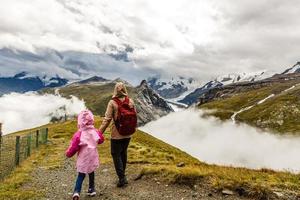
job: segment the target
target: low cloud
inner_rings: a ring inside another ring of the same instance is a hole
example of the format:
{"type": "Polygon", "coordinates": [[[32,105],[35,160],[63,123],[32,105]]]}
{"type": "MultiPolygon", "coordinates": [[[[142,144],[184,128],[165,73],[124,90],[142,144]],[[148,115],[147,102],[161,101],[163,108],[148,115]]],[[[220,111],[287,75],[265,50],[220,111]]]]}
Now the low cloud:
{"type": "Polygon", "coordinates": [[[244,167],[256,169],[263,168],[268,168],[276,170],[300,171],[300,161],[299,157],[300,151],[300,137],[287,137],[275,135],[271,133],[264,132],[244,124],[238,125],[234,124],[230,121],[222,122],[213,117],[203,118],[203,112],[191,109],[168,115],[156,121],[151,122],[140,129],[162,140],[183,150],[202,161],[211,164],[215,164],[231,166],[244,167]]]}
{"type": "Polygon", "coordinates": [[[12,93],[2,96],[0,99],[0,122],[3,123],[3,133],[6,134],[25,129],[31,128],[49,123],[52,118],[58,118],[62,117],[66,115],[71,116],[78,114],[81,110],[86,109],[84,102],[75,97],[71,97],[69,100],[60,96],[48,94],[44,95],[40,95],[36,93],[28,93],[22,94],[16,93],[12,93]]]}

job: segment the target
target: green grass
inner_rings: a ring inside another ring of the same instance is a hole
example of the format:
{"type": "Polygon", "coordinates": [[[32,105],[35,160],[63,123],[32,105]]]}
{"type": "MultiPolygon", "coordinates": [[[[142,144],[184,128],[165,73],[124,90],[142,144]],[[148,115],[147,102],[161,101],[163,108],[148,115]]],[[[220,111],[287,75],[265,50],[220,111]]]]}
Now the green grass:
{"type": "MultiPolygon", "coordinates": [[[[115,83],[107,83],[105,84],[101,84],[95,85],[91,84],[77,85],[72,85],[65,87],[63,87],[59,89],[59,93],[64,97],[68,98],[72,95],[77,97],[80,99],[85,101],[86,105],[94,114],[102,116],[105,114],[107,104],[112,97],[112,93],[114,89],[115,83]]],[[[133,98],[135,92],[135,88],[129,87],[127,86],[128,91],[131,97],[132,96],[133,98]]],[[[55,89],[46,89],[41,92],[48,93],[54,93],[55,89]]]]}
{"type": "Polygon", "coordinates": [[[267,101],[262,104],[256,106],[249,110],[244,112],[237,116],[237,118],[239,121],[247,123],[253,126],[257,126],[257,127],[270,129],[278,133],[285,134],[287,133],[292,134],[300,134],[300,88],[298,87],[294,89],[277,96],[268,101],[267,101]]]}
{"type": "MultiPolygon", "coordinates": [[[[139,171],[140,177],[145,176],[155,176],[164,180],[172,184],[183,184],[191,186],[195,184],[203,184],[213,189],[220,190],[227,188],[235,191],[243,189],[245,195],[259,197],[265,195],[274,190],[285,191],[300,192],[300,175],[283,172],[276,172],[264,169],[260,170],[251,170],[243,168],[226,167],[206,164],[196,159],[184,152],[153,137],[148,134],[138,130],[133,137],[128,150],[128,163],[135,166],[135,170],[139,171]],[[184,162],[185,166],[180,168],[176,166],[180,162],[184,162]]],[[[43,195],[43,191],[39,187],[39,193],[35,193],[35,188],[27,188],[22,186],[26,183],[31,181],[30,173],[37,167],[42,167],[47,170],[51,170],[61,168],[64,162],[64,152],[68,145],[71,137],[77,128],[75,120],[67,122],[47,125],[49,126],[49,144],[41,148],[37,151],[0,184],[0,199],[20,199],[21,195],[23,199],[38,199],[43,195]]],[[[99,146],[99,154],[102,163],[113,163],[110,154],[110,148],[109,131],[105,135],[106,139],[105,143],[99,146]]],[[[101,124],[101,118],[96,117],[96,128],[101,124]]]]}
{"type": "Polygon", "coordinates": [[[265,98],[271,94],[272,94],[272,90],[268,87],[267,87],[254,91],[249,91],[241,93],[235,94],[229,98],[217,100],[201,105],[200,108],[205,109],[215,110],[209,114],[216,116],[223,120],[230,119],[230,118],[234,113],[234,112],[238,111],[242,108],[243,108],[247,107],[256,103],[260,100],[265,98]]]}
{"type": "Polygon", "coordinates": [[[275,97],[270,99],[259,105],[257,105],[250,109],[237,115],[235,120],[246,123],[252,126],[268,129],[276,133],[287,134],[300,134],[300,90],[299,86],[287,92],[281,93],[281,92],[295,84],[295,82],[288,82],[286,83],[278,83],[258,89],[254,89],[246,92],[237,92],[228,98],[215,100],[206,104],[199,106],[199,108],[209,111],[207,115],[212,115],[224,120],[229,120],[232,115],[243,108],[253,105],[271,94],[277,94],[275,97]]]}

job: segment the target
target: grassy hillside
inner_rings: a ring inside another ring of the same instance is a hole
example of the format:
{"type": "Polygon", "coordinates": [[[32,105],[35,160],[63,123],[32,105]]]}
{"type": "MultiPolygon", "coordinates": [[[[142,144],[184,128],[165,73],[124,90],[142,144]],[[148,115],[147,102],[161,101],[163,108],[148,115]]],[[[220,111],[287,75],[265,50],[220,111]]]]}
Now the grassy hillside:
{"type": "MultiPolygon", "coordinates": [[[[225,167],[205,164],[183,152],[141,131],[136,132],[129,147],[129,163],[134,166],[141,176],[147,176],[156,177],[173,184],[184,184],[192,187],[195,184],[200,184],[219,191],[225,188],[230,189],[246,196],[252,196],[264,198],[274,191],[294,193],[296,194],[300,193],[300,182],[299,175],[281,172],[276,172],[269,170],[250,170],[242,168],[225,167]],[[179,167],[176,166],[179,162],[185,162],[185,167],[179,167]]],[[[49,125],[49,131],[50,141],[48,145],[43,147],[30,158],[26,161],[10,176],[0,184],[0,199],[17,199],[22,197],[22,199],[35,199],[32,197],[41,198],[43,195],[43,189],[36,186],[39,192],[28,186],[28,182],[32,181],[30,174],[34,169],[41,167],[46,170],[63,169],[64,158],[64,152],[74,131],[76,130],[76,121],[68,121],[68,122],[49,125]]],[[[105,135],[106,139],[105,143],[99,146],[99,152],[102,163],[112,163],[110,155],[110,150],[109,131],[105,135]]],[[[97,118],[96,126],[99,126],[101,119],[97,118]]]]}
{"type": "MultiPolygon", "coordinates": [[[[76,85],[72,85],[65,87],[59,88],[59,92],[62,96],[67,98],[71,95],[78,97],[80,99],[84,99],[85,102],[87,107],[94,113],[98,115],[103,116],[105,112],[107,104],[112,97],[112,93],[115,85],[115,83],[108,83],[104,84],[92,84],[76,85]]],[[[134,88],[132,87],[127,87],[130,96],[134,97],[134,88]]],[[[50,93],[54,93],[54,89],[46,89],[48,90],[43,90],[43,92],[50,93]]]]}
{"type": "Polygon", "coordinates": [[[262,104],[256,105],[252,108],[237,115],[235,120],[242,122],[258,127],[270,129],[275,132],[285,134],[285,133],[300,134],[300,111],[299,113],[300,105],[299,101],[300,95],[300,89],[299,85],[288,91],[283,91],[298,83],[293,81],[288,81],[283,83],[278,83],[268,86],[244,92],[237,92],[233,95],[224,99],[217,99],[211,102],[199,106],[199,108],[211,110],[210,114],[215,116],[223,120],[229,120],[232,115],[243,108],[253,105],[272,94],[275,94],[275,97],[269,99],[262,104]]]}

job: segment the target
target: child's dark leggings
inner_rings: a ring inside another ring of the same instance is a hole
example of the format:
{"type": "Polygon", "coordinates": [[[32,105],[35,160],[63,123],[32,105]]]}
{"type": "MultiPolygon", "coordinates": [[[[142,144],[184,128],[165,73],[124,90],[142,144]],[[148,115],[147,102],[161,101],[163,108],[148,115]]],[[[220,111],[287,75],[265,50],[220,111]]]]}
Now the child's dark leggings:
{"type": "MultiPolygon", "coordinates": [[[[81,191],[83,181],[86,175],[87,174],[81,173],[79,171],[78,176],[76,182],[76,183],[75,187],[74,192],[76,192],[80,193],[81,191]]],[[[94,179],[95,177],[95,173],[93,172],[89,174],[89,189],[95,189],[94,179]]]]}

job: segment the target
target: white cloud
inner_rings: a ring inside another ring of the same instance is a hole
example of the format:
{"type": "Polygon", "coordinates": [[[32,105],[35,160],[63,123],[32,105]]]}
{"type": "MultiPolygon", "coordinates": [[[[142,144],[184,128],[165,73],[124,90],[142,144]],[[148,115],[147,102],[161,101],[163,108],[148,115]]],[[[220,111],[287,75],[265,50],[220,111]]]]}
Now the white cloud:
{"type": "MultiPolygon", "coordinates": [[[[298,12],[300,5],[297,0],[286,1],[274,0],[264,0],[257,2],[250,0],[238,2],[231,0],[227,1],[207,0],[192,0],[188,1],[180,0],[123,0],[121,4],[119,0],[47,0],[43,1],[35,0],[3,0],[0,10],[0,47],[12,47],[19,48],[33,52],[38,48],[51,48],[61,51],[68,50],[98,53],[107,53],[123,50],[129,45],[135,50],[127,54],[133,61],[131,68],[142,70],[146,74],[148,69],[155,70],[159,73],[188,75],[207,80],[216,75],[235,72],[248,72],[266,69],[281,71],[296,62],[299,58],[298,49],[300,42],[300,34],[298,12]]],[[[112,69],[112,73],[118,73],[112,69]]]]}
{"type": "Polygon", "coordinates": [[[3,133],[6,134],[17,131],[35,127],[43,125],[49,123],[52,118],[55,117],[59,118],[65,115],[72,116],[76,115],[82,110],[86,109],[84,102],[75,97],[68,99],[55,95],[45,94],[47,95],[40,95],[36,93],[31,93],[24,93],[26,94],[13,93],[5,95],[0,98],[0,107],[1,113],[0,118],[0,122],[3,123],[3,133]]]}
{"type": "Polygon", "coordinates": [[[244,124],[238,125],[234,124],[230,121],[222,122],[213,117],[205,118],[202,117],[203,112],[191,109],[170,114],[158,120],[149,123],[141,129],[162,140],[183,150],[202,161],[212,164],[214,164],[252,168],[269,168],[277,170],[281,170],[300,171],[300,161],[299,157],[300,149],[299,145],[300,141],[300,137],[290,137],[278,136],[271,133],[263,132],[244,124]],[[184,121],[181,119],[189,119],[184,121]]]}

